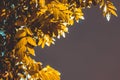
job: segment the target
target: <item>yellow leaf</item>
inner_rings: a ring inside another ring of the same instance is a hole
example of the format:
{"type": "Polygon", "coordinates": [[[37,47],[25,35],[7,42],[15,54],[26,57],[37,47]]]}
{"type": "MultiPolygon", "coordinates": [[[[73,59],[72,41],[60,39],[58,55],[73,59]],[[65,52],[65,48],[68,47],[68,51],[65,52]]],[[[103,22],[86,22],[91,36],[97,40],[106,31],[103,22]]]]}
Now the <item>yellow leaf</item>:
{"type": "Polygon", "coordinates": [[[39,0],[39,5],[42,7],[46,6],[45,5],[45,0],[39,0]]]}
{"type": "Polygon", "coordinates": [[[67,4],[68,0],[61,0],[61,2],[65,4],[66,2],[67,4]]]}
{"type": "Polygon", "coordinates": [[[48,71],[51,71],[58,75],[61,75],[60,72],[56,70],[48,65],[47,65],[46,69],[47,67],[48,71]]]}
{"type": "Polygon", "coordinates": [[[67,14],[72,14],[72,11],[68,10],[64,10],[63,12],[67,14]]]}
{"type": "Polygon", "coordinates": [[[63,10],[67,10],[67,7],[60,3],[55,5],[57,6],[55,7],[58,7],[58,9],[63,10]]]}
{"type": "Polygon", "coordinates": [[[69,20],[69,24],[72,25],[74,24],[74,21],[73,20],[69,20]]]}
{"type": "Polygon", "coordinates": [[[44,48],[45,46],[46,40],[43,40],[41,47],[44,48]]]}
{"type": "Polygon", "coordinates": [[[54,80],[60,80],[60,77],[52,72],[50,72],[48,73],[49,77],[50,77],[54,80]]]}
{"type": "Polygon", "coordinates": [[[42,44],[43,40],[43,39],[40,38],[38,42],[38,46],[40,46],[42,44]]]}
{"type": "Polygon", "coordinates": [[[100,7],[101,9],[103,7],[105,3],[104,0],[101,0],[100,7]]]}
{"type": "Polygon", "coordinates": [[[49,78],[49,79],[54,80],[59,80],[55,78],[54,78],[53,74],[51,74],[50,72],[46,74],[49,78]]]}
{"type": "Polygon", "coordinates": [[[115,6],[111,5],[108,4],[108,7],[112,9],[117,10],[115,6]]]}
{"type": "Polygon", "coordinates": [[[15,48],[18,49],[16,48],[21,48],[21,47],[26,45],[27,43],[26,37],[25,37],[21,39],[20,39],[18,43],[16,44],[15,48]]]}
{"type": "Polygon", "coordinates": [[[56,8],[53,9],[54,18],[57,20],[59,19],[59,10],[56,8]]]}
{"type": "Polygon", "coordinates": [[[26,36],[26,31],[24,30],[20,30],[16,33],[15,38],[21,38],[26,36]]]}
{"type": "Polygon", "coordinates": [[[61,25],[61,29],[65,32],[68,32],[68,27],[67,27],[63,25],[61,25]]]}
{"type": "Polygon", "coordinates": [[[81,12],[79,13],[75,13],[76,16],[81,16],[85,15],[81,12]]]}
{"type": "Polygon", "coordinates": [[[18,53],[22,53],[26,52],[26,46],[22,46],[17,52],[18,53]]]}
{"type": "Polygon", "coordinates": [[[82,13],[82,9],[80,8],[75,8],[75,13],[82,13]]]}
{"type": "Polygon", "coordinates": [[[36,46],[36,41],[31,37],[27,37],[27,41],[30,45],[35,46],[36,46]]]}
{"type": "Polygon", "coordinates": [[[115,10],[108,8],[109,12],[115,16],[117,17],[118,16],[115,10]]]}
{"type": "Polygon", "coordinates": [[[42,80],[48,80],[49,78],[48,79],[43,71],[40,71],[39,73],[41,77],[42,80]]]}
{"type": "Polygon", "coordinates": [[[108,9],[107,5],[105,4],[103,8],[103,12],[107,13],[107,9],[108,9]]]}
{"type": "Polygon", "coordinates": [[[25,55],[22,61],[22,62],[27,64],[28,66],[29,62],[28,57],[29,56],[25,55]]]}
{"type": "Polygon", "coordinates": [[[59,13],[59,17],[64,21],[68,21],[68,19],[66,15],[67,14],[64,14],[61,10],[59,13]]]}
{"type": "Polygon", "coordinates": [[[26,31],[28,35],[32,36],[33,34],[30,28],[26,28],[26,31]]]}
{"type": "Polygon", "coordinates": [[[21,59],[25,56],[26,48],[26,46],[23,46],[16,52],[18,57],[21,59]]]}
{"type": "Polygon", "coordinates": [[[27,47],[27,49],[31,55],[32,54],[34,57],[35,55],[35,50],[33,48],[27,47]]]}
{"type": "Polygon", "coordinates": [[[36,63],[34,64],[33,62],[33,70],[36,71],[40,71],[37,69],[39,69],[38,65],[36,63]]]}
{"type": "Polygon", "coordinates": [[[40,71],[40,75],[43,80],[60,80],[60,73],[54,69],[49,66],[48,66],[44,68],[40,71]]]}

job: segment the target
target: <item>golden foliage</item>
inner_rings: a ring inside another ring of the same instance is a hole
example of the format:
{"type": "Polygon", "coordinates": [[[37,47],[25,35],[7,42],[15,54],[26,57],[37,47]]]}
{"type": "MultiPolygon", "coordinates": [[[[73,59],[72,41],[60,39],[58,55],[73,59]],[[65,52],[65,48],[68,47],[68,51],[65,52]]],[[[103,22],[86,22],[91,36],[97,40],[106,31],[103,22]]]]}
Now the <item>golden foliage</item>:
{"type": "Polygon", "coordinates": [[[16,51],[17,57],[19,57],[21,60],[24,56],[26,51],[26,47],[24,46],[21,47],[21,48],[16,51]]]}
{"type": "Polygon", "coordinates": [[[31,45],[34,46],[36,46],[36,41],[31,37],[26,37],[27,42],[31,45]]]}
{"type": "Polygon", "coordinates": [[[45,45],[49,46],[54,43],[55,39],[58,38],[58,40],[61,36],[65,38],[65,34],[69,32],[69,26],[70,26],[74,25],[74,21],[79,22],[80,20],[84,20],[84,15],[83,10],[87,8],[91,8],[92,5],[97,6],[98,4],[100,8],[103,12],[103,16],[107,18],[108,22],[110,20],[111,16],[111,15],[118,16],[116,12],[117,10],[116,8],[110,0],[13,0],[9,1],[1,0],[0,5],[1,6],[0,11],[0,31],[4,29],[5,33],[1,32],[0,33],[0,43],[1,41],[0,47],[5,48],[7,52],[3,52],[1,49],[0,52],[3,53],[5,54],[3,55],[0,54],[0,64],[3,68],[0,68],[0,80],[51,80],[60,80],[60,73],[56,70],[48,66],[44,68],[42,68],[42,64],[41,62],[37,62],[29,56],[31,55],[35,56],[35,52],[34,47],[39,46],[42,48],[46,47],[45,46],[45,45]],[[3,42],[5,43],[3,45],[2,41],[3,42]],[[13,45],[9,44],[12,43],[13,45]]]}
{"type": "Polygon", "coordinates": [[[20,30],[16,33],[15,38],[21,38],[26,36],[27,35],[25,30],[20,30]]]}
{"type": "Polygon", "coordinates": [[[33,48],[27,47],[28,52],[34,56],[35,56],[35,52],[33,48]]]}
{"type": "Polygon", "coordinates": [[[108,22],[110,19],[112,14],[113,15],[117,17],[117,15],[116,10],[117,10],[115,6],[114,7],[113,3],[108,0],[106,3],[104,0],[102,0],[100,4],[100,8],[103,9],[103,16],[107,18],[108,22]]]}
{"type": "Polygon", "coordinates": [[[30,28],[25,28],[26,30],[27,35],[32,36],[33,36],[33,34],[30,28]]]}
{"type": "Polygon", "coordinates": [[[38,80],[36,79],[49,80],[60,80],[60,73],[56,70],[52,68],[49,66],[48,66],[44,68],[36,74],[32,75],[30,79],[33,80],[31,79],[35,79],[38,80]]]}
{"type": "Polygon", "coordinates": [[[17,49],[23,47],[21,46],[26,46],[27,42],[27,40],[25,36],[24,38],[20,39],[17,43],[15,47],[17,49]]]}

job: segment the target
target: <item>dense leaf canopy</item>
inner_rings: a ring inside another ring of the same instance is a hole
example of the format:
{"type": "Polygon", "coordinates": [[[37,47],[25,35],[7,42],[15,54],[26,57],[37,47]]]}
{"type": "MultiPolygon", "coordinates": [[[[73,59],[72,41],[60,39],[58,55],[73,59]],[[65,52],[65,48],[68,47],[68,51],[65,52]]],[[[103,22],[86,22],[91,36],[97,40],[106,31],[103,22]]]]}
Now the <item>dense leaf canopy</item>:
{"type": "Polygon", "coordinates": [[[107,18],[108,22],[110,19],[111,15],[117,16],[116,10],[118,10],[116,8],[110,0],[1,0],[0,3],[0,80],[60,80],[60,73],[56,70],[52,68],[48,65],[47,67],[43,68],[41,62],[37,62],[29,56],[31,55],[35,56],[34,46],[35,47],[40,45],[42,49],[46,46],[45,45],[49,46],[56,43],[54,43],[56,38],[60,38],[61,36],[65,37],[65,33],[68,33],[68,28],[73,25],[75,21],[78,22],[81,20],[84,20],[84,15],[83,10],[87,8],[90,8],[94,6],[98,6],[102,12],[103,16],[107,18]]]}

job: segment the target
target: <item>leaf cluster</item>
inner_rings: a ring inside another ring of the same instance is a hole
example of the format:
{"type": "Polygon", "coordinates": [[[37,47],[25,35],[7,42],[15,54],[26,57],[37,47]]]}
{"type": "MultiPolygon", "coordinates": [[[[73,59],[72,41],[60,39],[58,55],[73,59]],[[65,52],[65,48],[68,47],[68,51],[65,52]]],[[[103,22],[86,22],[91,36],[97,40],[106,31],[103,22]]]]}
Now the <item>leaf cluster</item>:
{"type": "Polygon", "coordinates": [[[99,7],[102,11],[103,16],[107,18],[108,22],[110,20],[111,16],[112,15],[117,16],[117,12],[116,14],[117,9],[116,8],[110,0],[1,0],[0,3],[0,66],[0,80],[60,80],[60,73],[56,70],[52,68],[48,65],[47,67],[43,68],[41,62],[37,62],[29,56],[35,56],[35,52],[34,48],[37,46],[41,46],[43,49],[46,45],[49,46],[52,44],[55,44],[55,39],[57,38],[59,39],[62,35],[65,39],[65,34],[70,32],[69,31],[69,27],[73,25],[76,22],[78,22],[85,19],[84,16],[83,10],[87,8],[91,8],[93,6],[99,6],[99,7]]]}

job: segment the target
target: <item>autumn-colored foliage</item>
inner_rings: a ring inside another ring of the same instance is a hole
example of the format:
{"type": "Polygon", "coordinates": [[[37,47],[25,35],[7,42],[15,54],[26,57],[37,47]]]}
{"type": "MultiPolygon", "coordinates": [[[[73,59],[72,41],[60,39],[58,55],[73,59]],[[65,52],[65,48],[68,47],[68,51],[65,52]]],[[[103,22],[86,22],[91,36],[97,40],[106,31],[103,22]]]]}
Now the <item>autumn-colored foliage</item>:
{"type": "Polygon", "coordinates": [[[48,65],[48,66],[43,68],[41,62],[37,62],[29,56],[31,55],[35,56],[35,54],[34,47],[38,46],[42,46],[40,47],[43,48],[46,46],[44,45],[49,46],[54,43],[56,38],[60,38],[61,36],[65,37],[65,33],[69,32],[68,31],[68,28],[73,25],[75,21],[79,23],[79,20],[84,20],[84,15],[83,10],[87,8],[91,8],[93,6],[99,6],[100,10],[101,10],[104,17],[106,17],[109,22],[111,15],[117,16],[116,12],[116,8],[110,0],[0,0],[0,80],[60,80],[60,73],[56,70],[52,68],[48,65]]]}

